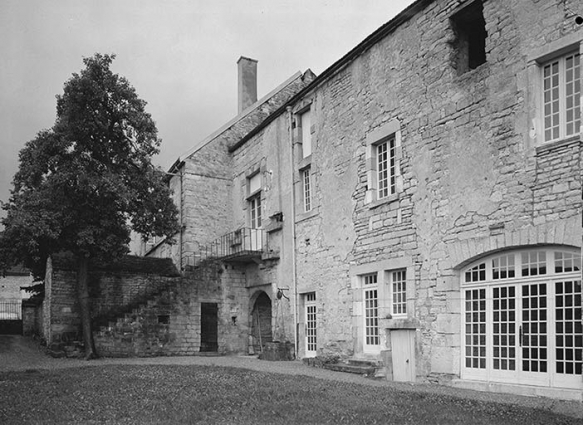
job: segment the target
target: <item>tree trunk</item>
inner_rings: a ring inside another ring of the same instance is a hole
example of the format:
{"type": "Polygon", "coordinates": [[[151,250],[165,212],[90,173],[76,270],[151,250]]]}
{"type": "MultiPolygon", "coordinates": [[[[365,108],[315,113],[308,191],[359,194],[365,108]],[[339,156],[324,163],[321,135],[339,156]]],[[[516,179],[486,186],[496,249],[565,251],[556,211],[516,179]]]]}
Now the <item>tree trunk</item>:
{"type": "Polygon", "coordinates": [[[98,357],[96,351],[93,338],[91,322],[90,304],[88,284],[88,268],[89,258],[85,256],[81,256],[78,260],[77,292],[81,318],[83,339],[85,351],[85,358],[88,360],[98,357]]]}

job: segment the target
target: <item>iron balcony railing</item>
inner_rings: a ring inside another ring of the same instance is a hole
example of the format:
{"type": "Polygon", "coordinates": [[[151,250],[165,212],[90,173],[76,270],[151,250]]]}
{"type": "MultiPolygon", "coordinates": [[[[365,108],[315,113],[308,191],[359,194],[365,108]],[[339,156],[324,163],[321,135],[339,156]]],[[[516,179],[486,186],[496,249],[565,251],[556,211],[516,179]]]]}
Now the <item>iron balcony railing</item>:
{"type": "Polygon", "coordinates": [[[0,320],[22,320],[22,300],[17,299],[15,300],[0,300],[0,320]]]}
{"type": "Polygon", "coordinates": [[[224,235],[211,243],[201,248],[198,257],[200,261],[212,259],[238,259],[242,260],[256,257],[260,257],[263,252],[267,251],[267,242],[264,230],[260,229],[245,228],[241,228],[237,230],[224,235]]]}

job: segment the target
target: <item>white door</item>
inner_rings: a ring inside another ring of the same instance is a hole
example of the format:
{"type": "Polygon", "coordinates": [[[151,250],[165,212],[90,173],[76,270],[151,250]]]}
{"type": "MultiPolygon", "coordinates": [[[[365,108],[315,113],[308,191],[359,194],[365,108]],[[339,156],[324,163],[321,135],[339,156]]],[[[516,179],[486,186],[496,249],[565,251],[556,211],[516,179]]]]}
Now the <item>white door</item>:
{"type": "Polygon", "coordinates": [[[410,382],[415,381],[415,368],[414,345],[414,340],[415,330],[391,330],[390,334],[391,336],[392,361],[393,381],[410,382]]]}
{"type": "Polygon", "coordinates": [[[317,318],[316,314],[317,310],[316,303],[316,293],[310,293],[305,296],[306,301],[305,306],[305,357],[315,357],[317,353],[317,318]]]}

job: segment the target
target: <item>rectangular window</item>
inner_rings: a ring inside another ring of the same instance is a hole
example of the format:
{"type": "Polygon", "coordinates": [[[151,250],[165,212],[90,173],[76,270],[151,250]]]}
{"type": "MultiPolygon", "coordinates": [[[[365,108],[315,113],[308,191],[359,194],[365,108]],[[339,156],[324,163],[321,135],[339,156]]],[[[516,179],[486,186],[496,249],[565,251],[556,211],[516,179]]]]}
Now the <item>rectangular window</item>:
{"type": "Polygon", "coordinates": [[[531,276],[542,275],[547,274],[546,263],[546,251],[528,251],[522,253],[521,257],[522,265],[522,277],[531,276]]]}
{"type": "Polygon", "coordinates": [[[581,124],[580,98],[581,94],[580,55],[575,52],[550,61],[542,66],[542,81],[544,142],[552,141],[574,135],[579,133],[581,124]]]}
{"type": "Polygon", "coordinates": [[[261,214],[261,195],[260,193],[255,196],[249,199],[250,213],[250,227],[255,229],[256,228],[260,228],[262,219],[261,214]]]}
{"type": "Polygon", "coordinates": [[[364,290],[363,294],[364,306],[364,322],[365,346],[376,346],[380,345],[379,323],[378,308],[378,290],[376,286],[377,284],[377,273],[363,275],[363,282],[364,290]]]}
{"type": "Polygon", "coordinates": [[[391,272],[392,306],[392,315],[405,315],[407,312],[406,282],[406,270],[399,270],[391,272]]]}
{"type": "Polygon", "coordinates": [[[311,126],[311,115],[310,110],[308,110],[300,115],[301,130],[302,152],[302,157],[305,158],[312,154],[311,126]]]}
{"type": "Polygon", "coordinates": [[[310,166],[300,172],[301,176],[302,186],[303,202],[303,206],[304,212],[309,212],[312,208],[311,189],[311,185],[310,166]]]}
{"type": "Polygon", "coordinates": [[[384,198],[392,194],[396,193],[396,155],[395,138],[393,137],[388,140],[380,143],[376,145],[377,174],[378,190],[378,199],[384,198]]]}

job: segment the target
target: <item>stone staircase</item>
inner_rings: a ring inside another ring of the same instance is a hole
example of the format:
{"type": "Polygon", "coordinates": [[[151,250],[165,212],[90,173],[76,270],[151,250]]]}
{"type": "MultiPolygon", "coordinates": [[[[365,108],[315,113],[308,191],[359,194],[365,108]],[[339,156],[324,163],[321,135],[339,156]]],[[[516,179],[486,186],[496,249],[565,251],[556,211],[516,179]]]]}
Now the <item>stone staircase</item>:
{"type": "Polygon", "coordinates": [[[180,287],[164,289],[153,295],[147,300],[137,305],[128,306],[130,310],[109,321],[106,325],[101,324],[98,330],[94,330],[94,338],[96,349],[100,356],[111,357],[146,357],[172,354],[172,350],[168,346],[175,338],[170,329],[171,316],[174,322],[178,314],[180,287]]]}

